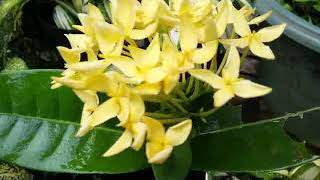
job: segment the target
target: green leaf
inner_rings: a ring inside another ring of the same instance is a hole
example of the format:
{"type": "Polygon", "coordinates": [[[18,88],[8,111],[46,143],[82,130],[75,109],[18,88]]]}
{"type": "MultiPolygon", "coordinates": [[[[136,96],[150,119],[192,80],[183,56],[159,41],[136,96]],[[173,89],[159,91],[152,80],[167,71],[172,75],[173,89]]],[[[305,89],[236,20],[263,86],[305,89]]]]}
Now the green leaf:
{"type": "Polygon", "coordinates": [[[8,43],[17,36],[20,31],[21,19],[22,12],[21,10],[24,4],[28,2],[30,0],[1,0],[0,3],[0,67],[4,65],[8,48],[8,43]]]}
{"type": "Polygon", "coordinates": [[[302,143],[295,142],[287,135],[283,129],[284,122],[289,118],[295,119],[305,112],[301,112],[296,114],[290,114],[286,116],[278,118],[256,122],[219,130],[201,135],[194,138],[191,143],[193,156],[193,169],[202,170],[213,170],[225,172],[264,171],[296,166],[307,161],[311,161],[315,158],[307,152],[302,143]]]}
{"type": "Polygon", "coordinates": [[[58,74],[61,71],[53,70],[31,70],[14,73],[0,73],[0,159],[9,162],[17,164],[23,167],[45,171],[65,172],[74,173],[122,173],[131,172],[146,168],[148,165],[143,151],[139,151],[127,150],[119,155],[107,158],[101,156],[118,138],[123,132],[106,127],[98,127],[87,135],[81,138],[74,137],[79,126],[82,104],[70,89],[64,88],[54,90],[50,90],[50,77],[58,74]]]}
{"type": "Polygon", "coordinates": [[[192,154],[190,145],[188,141],[183,144],[177,147],[174,147],[174,149],[170,157],[164,164],[160,165],[152,165],[152,168],[155,176],[157,180],[181,180],[185,179],[188,174],[190,166],[191,166],[192,162],[192,154]]]}

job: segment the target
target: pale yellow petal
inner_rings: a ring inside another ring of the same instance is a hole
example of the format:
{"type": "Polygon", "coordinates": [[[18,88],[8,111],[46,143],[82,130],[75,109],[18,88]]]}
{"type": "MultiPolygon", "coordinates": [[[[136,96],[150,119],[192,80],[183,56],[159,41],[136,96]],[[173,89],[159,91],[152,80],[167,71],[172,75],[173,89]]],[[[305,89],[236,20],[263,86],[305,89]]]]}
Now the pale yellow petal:
{"type": "Polygon", "coordinates": [[[197,48],[198,41],[197,30],[197,29],[194,23],[192,23],[186,18],[185,18],[181,21],[180,28],[180,45],[182,50],[187,52],[192,51],[197,48]]]}
{"type": "Polygon", "coordinates": [[[93,113],[90,118],[90,125],[94,127],[99,125],[111,119],[112,118],[116,117],[119,112],[120,109],[118,99],[116,98],[110,98],[105,102],[98,106],[98,107],[93,113]]]}
{"type": "Polygon", "coordinates": [[[75,93],[84,104],[85,102],[86,108],[87,109],[92,111],[94,110],[98,107],[99,103],[99,99],[96,92],[88,90],[73,90],[75,93]]]}
{"type": "Polygon", "coordinates": [[[249,22],[250,25],[256,24],[257,25],[269,18],[272,14],[272,10],[269,11],[264,14],[254,18],[251,20],[249,22]]]}
{"type": "Polygon", "coordinates": [[[214,97],[214,106],[216,107],[220,107],[227,103],[230,100],[234,97],[234,94],[230,88],[225,88],[221,89],[216,92],[215,93],[213,97],[214,97]]]}
{"type": "Polygon", "coordinates": [[[218,38],[217,28],[214,19],[210,18],[209,18],[203,22],[203,25],[201,25],[198,27],[198,31],[199,41],[201,43],[217,40],[218,38]]]}
{"type": "Polygon", "coordinates": [[[270,42],[280,37],[280,36],[283,32],[285,30],[286,24],[279,24],[281,25],[276,25],[264,28],[260,30],[256,33],[256,37],[258,41],[265,42],[270,42]]]}
{"type": "Polygon", "coordinates": [[[119,57],[114,57],[107,59],[110,60],[113,65],[118,68],[121,72],[130,77],[132,77],[136,75],[137,73],[137,68],[134,61],[130,58],[128,57],[123,56],[119,57]]]}
{"type": "MultiPolygon", "coordinates": [[[[163,150],[159,152],[149,159],[148,160],[149,163],[152,164],[163,164],[170,156],[173,150],[173,147],[171,146],[165,146],[167,147],[163,149],[163,150]]],[[[151,147],[148,148],[151,149],[151,147]]]]}
{"type": "Polygon", "coordinates": [[[60,47],[57,47],[58,50],[63,59],[66,63],[75,63],[79,62],[81,57],[81,53],[85,51],[84,50],[78,49],[67,49],[69,48],[58,46],[60,47]]]}
{"type": "Polygon", "coordinates": [[[132,142],[132,135],[131,133],[127,128],[122,135],[120,137],[108,150],[108,151],[103,154],[104,157],[107,157],[115,155],[123,151],[131,146],[132,142]]]}
{"type": "Polygon", "coordinates": [[[152,23],[148,25],[143,29],[134,29],[130,32],[129,36],[131,39],[138,40],[144,39],[152,35],[156,31],[158,26],[158,22],[153,22],[155,23],[152,23]]]}
{"type": "Polygon", "coordinates": [[[99,9],[100,8],[98,8],[92,4],[90,2],[87,7],[88,15],[95,18],[97,21],[103,21],[105,20],[103,15],[99,9]]]}
{"type": "Polygon", "coordinates": [[[111,8],[113,19],[113,23],[118,25],[122,27],[127,35],[130,32],[134,27],[136,17],[136,13],[138,5],[138,1],[134,0],[111,0],[111,8]]]}
{"type": "Polygon", "coordinates": [[[252,98],[266,95],[272,91],[272,89],[266,86],[261,85],[250,81],[248,80],[242,79],[233,85],[234,87],[234,91],[237,96],[244,98],[252,98]]]}
{"type": "Polygon", "coordinates": [[[138,151],[142,146],[145,140],[146,135],[147,131],[147,128],[145,124],[140,122],[136,123],[135,123],[131,126],[132,132],[132,133],[134,140],[131,146],[134,150],[138,151]]]}
{"type": "Polygon", "coordinates": [[[161,89],[161,84],[159,83],[150,84],[148,83],[144,83],[142,84],[141,84],[133,88],[132,87],[133,92],[137,93],[135,94],[144,95],[158,95],[160,93],[161,89]]]}
{"type": "Polygon", "coordinates": [[[137,122],[141,121],[143,116],[145,112],[145,107],[143,99],[138,95],[132,94],[130,97],[130,109],[129,118],[130,122],[137,122]]]}
{"type": "Polygon", "coordinates": [[[218,37],[220,37],[224,34],[228,23],[228,19],[229,13],[228,6],[226,2],[227,1],[220,1],[219,6],[218,13],[215,19],[216,19],[216,25],[217,33],[218,37]]]}
{"type": "Polygon", "coordinates": [[[228,81],[232,81],[236,80],[239,76],[240,66],[240,58],[239,54],[237,50],[234,46],[231,46],[229,50],[228,57],[227,56],[227,61],[222,71],[222,75],[223,79],[227,80],[228,81]]]}
{"type": "Polygon", "coordinates": [[[224,84],[224,80],[222,78],[215,74],[211,71],[204,69],[195,69],[187,71],[194,77],[209,84],[210,85],[214,88],[217,89],[223,88],[225,83],[224,84]]]}
{"type": "Polygon", "coordinates": [[[68,78],[60,77],[62,78],[52,77],[52,79],[56,82],[64,85],[73,89],[85,89],[86,85],[85,81],[77,80],[70,79],[68,78]]]}
{"type": "Polygon", "coordinates": [[[163,126],[158,120],[145,116],[144,116],[142,120],[142,122],[146,124],[147,126],[147,139],[152,142],[156,142],[163,143],[165,140],[165,130],[163,126]]]}
{"type": "Polygon", "coordinates": [[[270,47],[266,45],[265,46],[262,42],[258,41],[254,38],[252,39],[251,40],[251,41],[249,45],[249,47],[252,53],[255,55],[263,58],[272,60],[276,58],[275,57],[270,47]]]}
{"type": "Polygon", "coordinates": [[[148,71],[145,76],[145,81],[148,83],[157,83],[161,81],[166,77],[167,73],[167,71],[163,69],[165,68],[159,67],[155,67],[157,68],[153,68],[148,71]]]}
{"type": "Polygon", "coordinates": [[[218,41],[215,40],[215,41],[208,42],[204,44],[202,48],[195,50],[192,56],[192,61],[197,64],[203,64],[208,62],[209,61],[216,55],[218,47],[218,41]]]}
{"type": "Polygon", "coordinates": [[[172,126],[167,130],[165,135],[166,143],[170,144],[168,145],[177,146],[183,144],[187,139],[192,129],[192,121],[189,119],[172,126]]]}
{"type": "Polygon", "coordinates": [[[163,39],[162,50],[161,55],[162,63],[165,69],[169,70],[173,69],[177,69],[178,67],[179,61],[181,57],[181,55],[175,46],[171,41],[168,35],[166,33],[164,36],[163,34],[163,39]]]}
{"type": "Polygon", "coordinates": [[[250,39],[247,37],[243,37],[245,38],[233,39],[220,39],[219,42],[225,45],[234,46],[238,47],[243,48],[247,47],[249,45],[250,39]]]}
{"type": "Polygon", "coordinates": [[[171,74],[165,77],[163,81],[163,90],[165,94],[168,94],[175,88],[179,81],[180,75],[181,74],[176,73],[178,74],[171,74]]]}
{"type": "Polygon", "coordinates": [[[70,64],[66,64],[66,66],[65,67],[75,71],[82,72],[89,72],[102,70],[109,66],[109,63],[103,60],[98,60],[94,61],[86,61],[75,63],[70,64]]]}
{"type": "Polygon", "coordinates": [[[149,68],[153,67],[157,65],[160,59],[160,45],[159,36],[160,35],[156,34],[147,49],[147,50],[142,49],[135,46],[129,46],[129,49],[130,53],[139,67],[142,68],[149,68]]]}
{"type": "Polygon", "coordinates": [[[102,73],[98,74],[92,75],[87,78],[85,82],[86,82],[86,88],[92,90],[100,92],[108,92],[113,89],[113,88],[115,85],[116,84],[104,74],[102,73]]]}
{"type": "Polygon", "coordinates": [[[242,37],[244,37],[252,33],[251,32],[251,31],[247,21],[244,15],[239,11],[234,8],[233,7],[234,14],[233,19],[234,17],[233,23],[235,32],[242,37]]]}
{"type": "Polygon", "coordinates": [[[96,25],[98,27],[96,28],[95,29],[95,33],[97,41],[98,42],[100,51],[105,55],[120,55],[121,51],[116,53],[119,53],[117,54],[114,53],[112,52],[116,49],[117,45],[121,45],[122,48],[123,40],[122,42],[123,37],[121,30],[117,27],[113,25],[106,22],[101,22],[96,25]]]}
{"type": "Polygon", "coordinates": [[[117,116],[120,122],[117,126],[121,126],[125,125],[128,121],[129,119],[130,103],[129,98],[125,97],[120,97],[119,100],[119,105],[120,107],[119,112],[117,116]]]}

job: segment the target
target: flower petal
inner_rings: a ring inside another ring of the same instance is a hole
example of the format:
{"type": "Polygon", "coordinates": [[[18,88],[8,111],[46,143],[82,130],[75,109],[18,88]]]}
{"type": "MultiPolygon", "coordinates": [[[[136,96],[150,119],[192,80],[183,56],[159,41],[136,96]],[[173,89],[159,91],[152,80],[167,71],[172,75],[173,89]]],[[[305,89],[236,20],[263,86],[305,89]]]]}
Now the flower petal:
{"type": "Polygon", "coordinates": [[[103,21],[105,20],[103,15],[100,10],[100,9],[93,5],[94,4],[89,3],[87,7],[88,14],[90,17],[94,17],[97,21],[103,21]]]}
{"type": "Polygon", "coordinates": [[[130,104],[129,98],[125,97],[120,97],[119,100],[120,109],[118,114],[117,117],[118,118],[120,122],[117,126],[122,126],[126,124],[128,122],[129,118],[130,105],[129,102],[130,104]]]}
{"type": "Polygon", "coordinates": [[[147,153],[147,157],[149,157],[151,157],[147,159],[150,164],[161,164],[165,162],[170,156],[173,150],[173,147],[171,146],[167,146],[164,148],[160,150],[163,150],[157,153],[153,156],[148,156],[148,154],[150,154],[155,153],[158,147],[153,145],[154,144],[147,143],[147,153]]]}
{"type": "Polygon", "coordinates": [[[244,37],[252,33],[251,32],[251,31],[247,21],[244,15],[239,11],[233,7],[234,8],[232,8],[234,12],[233,13],[233,23],[235,32],[242,37],[244,37]]]}
{"type": "Polygon", "coordinates": [[[255,24],[257,25],[269,18],[272,14],[272,10],[269,11],[264,14],[254,18],[250,20],[248,24],[251,25],[255,24]]]}
{"type": "Polygon", "coordinates": [[[164,69],[165,68],[159,67],[155,67],[157,68],[153,68],[146,73],[145,76],[145,81],[148,83],[157,83],[161,81],[166,77],[167,73],[164,69]]]}
{"type": "Polygon", "coordinates": [[[285,30],[286,24],[279,24],[281,25],[276,25],[264,28],[260,30],[256,33],[256,38],[259,40],[257,41],[266,42],[270,42],[278,38],[283,32],[285,30]]]}
{"type": "Polygon", "coordinates": [[[130,32],[129,37],[135,40],[139,40],[144,39],[148,37],[156,31],[158,27],[158,22],[153,22],[155,23],[152,23],[148,25],[143,29],[134,29],[130,32]]]}
{"type": "Polygon", "coordinates": [[[163,126],[159,121],[149,117],[145,116],[144,116],[142,120],[147,126],[147,139],[152,142],[154,142],[163,143],[165,140],[165,130],[163,126]]]}
{"type": "Polygon", "coordinates": [[[223,88],[225,89],[221,89],[216,92],[215,93],[213,97],[214,97],[214,106],[216,107],[220,107],[227,103],[228,101],[234,97],[234,94],[230,88],[223,88]]]}
{"type": "Polygon", "coordinates": [[[82,72],[97,71],[105,69],[105,68],[110,65],[105,61],[103,60],[98,60],[94,61],[85,61],[76,63],[68,64],[67,63],[66,68],[68,68],[75,71],[82,72]]]}
{"type": "Polygon", "coordinates": [[[197,64],[201,64],[206,63],[212,59],[215,55],[217,53],[218,45],[218,41],[214,40],[216,41],[212,41],[205,43],[203,47],[194,51],[193,55],[192,56],[192,61],[197,64]]]}
{"type": "Polygon", "coordinates": [[[220,39],[219,42],[225,45],[234,46],[241,48],[244,48],[248,46],[250,41],[249,42],[249,38],[247,37],[243,37],[245,38],[233,39],[220,39]]]}
{"type": "Polygon", "coordinates": [[[81,53],[85,51],[84,50],[78,49],[67,49],[69,48],[59,46],[58,48],[57,46],[57,49],[65,62],[68,63],[75,63],[80,62],[81,54],[81,53]]]}
{"type": "Polygon", "coordinates": [[[227,56],[227,61],[222,71],[222,75],[223,79],[227,80],[228,81],[232,81],[236,80],[239,76],[240,66],[240,58],[239,54],[237,50],[234,46],[231,46],[229,50],[228,57],[227,56]]]}
{"type": "Polygon", "coordinates": [[[165,77],[163,81],[163,90],[165,94],[169,94],[176,86],[178,83],[180,76],[180,74],[176,73],[178,74],[171,74],[165,77]]]}
{"type": "Polygon", "coordinates": [[[97,28],[95,28],[95,33],[97,41],[98,42],[100,51],[102,52],[104,56],[108,56],[108,55],[112,56],[116,56],[121,54],[121,50],[120,52],[117,48],[116,50],[117,45],[120,45],[122,51],[123,39],[122,34],[119,28],[113,25],[106,22],[101,22],[96,24],[97,28]]]}
{"type": "Polygon", "coordinates": [[[216,25],[217,33],[218,37],[221,37],[225,32],[228,22],[229,11],[228,8],[228,2],[225,1],[225,0],[221,0],[219,4],[218,13],[216,17],[216,25]]]}
{"type": "Polygon", "coordinates": [[[85,89],[86,85],[85,81],[79,80],[75,80],[67,78],[61,77],[60,78],[56,77],[52,77],[52,78],[54,81],[54,82],[62,84],[73,89],[81,89],[79,90],[85,89]]]}
{"type": "Polygon", "coordinates": [[[86,108],[92,111],[96,109],[98,107],[99,103],[99,99],[96,93],[96,92],[88,90],[73,90],[78,97],[79,97],[82,102],[86,104],[86,108]]]}
{"type": "Polygon", "coordinates": [[[244,98],[252,98],[266,95],[272,91],[272,89],[266,86],[261,85],[248,80],[242,79],[232,86],[234,86],[234,91],[237,96],[244,98]]]}
{"type": "Polygon", "coordinates": [[[108,150],[108,151],[103,154],[104,157],[107,157],[115,155],[123,151],[131,146],[132,142],[132,135],[131,133],[127,128],[122,135],[120,137],[108,150]]]}
{"type": "Polygon", "coordinates": [[[194,77],[209,84],[210,85],[214,88],[217,89],[223,88],[225,83],[224,84],[224,80],[219,76],[215,74],[211,71],[204,69],[195,69],[187,71],[194,77]]]}
{"type": "Polygon", "coordinates": [[[170,144],[168,145],[177,146],[183,144],[187,139],[192,129],[192,122],[189,118],[188,120],[186,120],[169,128],[168,129],[165,135],[166,143],[170,144]]]}
{"type": "Polygon", "coordinates": [[[115,86],[115,82],[114,82],[104,74],[102,73],[98,74],[97,74],[89,76],[86,80],[86,88],[92,90],[102,92],[107,92],[112,91],[112,90],[115,86]]]}
{"type": "Polygon", "coordinates": [[[133,92],[134,92],[139,95],[158,95],[160,93],[161,89],[161,84],[159,83],[150,84],[148,83],[145,83],[141,84],[133,88],[132,87],[133,92]]]}
{"type": "Polygon", "coordinates": [[[134,123],[131,127],[134,140],[131,146],[134,150],[138,151],[142,146],[144,142],[146,136],[147,128],[145,124],[140,122],[136,123],[134,123]]]}
{"type": "Polygon", "coordinates": [[[114,66],[118,68],[121,72],[130,77],[132,77],[136,75],[137,73],[137,68],[134,61],[131,58],[123,56],[118,56],[120,57],[116,57],[108,58],[114,66]]]}
{"type": "Polygon", "coordinates": [[[272,51],[269,46],[264,45],[262,42],[258,41],[254,38],[252,38],[250,43],[249,46],[250,49],[253,54],[260,57],[272,60],[276,58],[275,57],[272,51]]]}
{"type": "Polygon", "coordinates": [[[130,122],[137,122],[141,121],[143,116],[145,112],[145,107],[143,99],[138,95],[132,94],[130,97],[130,109],[129,118],[130,122]]]}
{"type": "Polygon", "coordinates": [[[184,17],[184,19],[182,19],[180,26],[180,44],[182,51],[190,52],[197,48],[198,40],[197,31],[196,27],[194,23],[189,22],[188,18],[184,17]]]}
{"type": "Polygon", "coordinates": [[[110,98],[105,102],[98,106],[98,108],[93,113],[90,118],[90,125],[93,127],[97,126],[104,123],[112,118],[116,117],[119,112],[120,109],[118,99],[116,98],[110,98]]]}
{"type": "Polygon", "coordinates": [[[118,25],[122,27],[127,35],[130,31],[134,28],[136,16],[136,13],[138,5],[138,1],[134,0],[111,0],[111,8],[113,19],[113,23],[118,25]]]}

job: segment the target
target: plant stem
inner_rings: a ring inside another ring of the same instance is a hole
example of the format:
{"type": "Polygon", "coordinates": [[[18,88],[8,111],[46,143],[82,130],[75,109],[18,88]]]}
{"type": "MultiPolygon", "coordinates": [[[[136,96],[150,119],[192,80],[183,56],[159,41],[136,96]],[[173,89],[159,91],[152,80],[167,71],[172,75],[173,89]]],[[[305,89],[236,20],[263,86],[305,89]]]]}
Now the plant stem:
{"type": "Polygon", "coordinates": [[[219,108],[214,108],[208,111],[196,113],[192,113],[191,115],[195,116],[206,117],[216,112],[219,108]]]}
{"type": "Polygon", "coordinates": [[[187,117],[185,118],[181,118],[167,119],[163,119],[159,120],[160,123],[165,124],[176,124],[181,122],[187,119],[187,117]]]}
{"type": "Polygon", "coordinates": [[[187,85],[186,93],[187,95],[190,94],[191,91],[194,84],[195,79],[194,78],[193,76],[190,76],[190,78],[188,82],[188,87],[187,85]]]}
{"type": "Polygon", "coordinates": [[[172,114],[168,114],[158,113],[145,112],[145,116],[151,117],[157,119],[167,119],[176,118],[176,115],[172,114]]]}
{"type": "Polygon", "coordinates": [[[243,64],[246,59],[247,56],[250,50],[248,47],[247,47],[242,54],[240,61],[240,64],[243,64]]]}
{"type": "MultiPolygon", "coordinates": [[[[181,101],[185,101],[185,102],[190,100],[186,97],[186,96],[184,92],[181,90],[181,86],[178,85],[176,89],[177,94],[184,100],[181,101]]],[[[170,97],[172,98],[171,95],[170,97]]]]}
{"type": "Polygon", "coordinates": [[[199,80],[195,80],[195,87],[193,93],[189,98],[191,101],[197,98],[199,94],[200,88],[200,81],[199,80]]]}

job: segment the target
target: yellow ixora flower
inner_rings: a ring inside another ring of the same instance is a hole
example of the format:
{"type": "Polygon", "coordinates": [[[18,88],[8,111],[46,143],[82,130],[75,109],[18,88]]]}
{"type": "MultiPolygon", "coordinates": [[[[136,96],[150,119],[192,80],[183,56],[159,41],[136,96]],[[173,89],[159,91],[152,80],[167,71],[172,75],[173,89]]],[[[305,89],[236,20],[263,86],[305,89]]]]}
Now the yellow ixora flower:
{"type": "Polygon", "coordinates": [[[275,57],[270,47],[264,44],[266,42],[270,42],[278,38],[283,32],[285,30],[286,24],[279,24],[281,25],[276,25],[269,27],[264,28],[260,30],[257,32],[246,31],[245,33],[241,35],[242,37],[238,39],[222,39],[219,41],[223,44],[232,46],[236,46],[242,48],[249,47],[249,48],[254,55],[264,58],[272,60],[276,58],[275,57]]]}
{"type": "Polygon", "coordinates": [[[188,119],[168,128],[166,132],[163,126],[159,121],[149,117],[144,117],[143,120],[147,127],[147,137],[146,152],[149,163],[154,164],[161,164],[167,160],[172,152],[174,147],[183,144],[187,139],[191,131],[192,127],[192,120],[188,119]]]}
{"type": "Polygon", "coordinates": [[[217,107],[223,106],[226,103],[236,95],[243,98],[250,98],[262,96],[268,94],[273,90],[271,88],[257,84],[245,79],[239,78],[240,63],[240,59],[238,51],[235,47],[231,46],[228,56],[227,62],[222,71],[222,77],[219,76],[211,71],[203,69],[198,69],[190,70],[189,73],[196,78],[201,80],[207,83],[215,89],[218,90],[214,94],[214,106],[217,107]]]}

